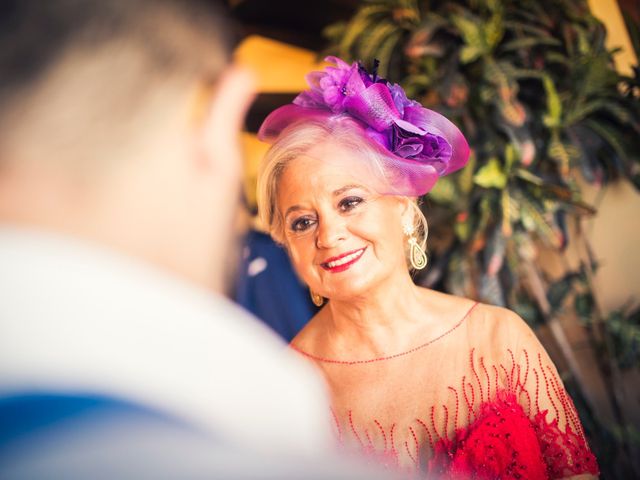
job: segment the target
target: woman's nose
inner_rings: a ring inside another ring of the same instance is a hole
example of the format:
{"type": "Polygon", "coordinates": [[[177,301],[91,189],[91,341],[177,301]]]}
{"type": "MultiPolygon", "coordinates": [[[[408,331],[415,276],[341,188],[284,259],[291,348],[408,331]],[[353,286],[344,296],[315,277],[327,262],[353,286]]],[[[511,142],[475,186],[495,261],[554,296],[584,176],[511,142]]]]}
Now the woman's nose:
{"type": "Polygon", "coordinates": [[[334,216],[320,218],[316,234],[316,244],[317,248],[324,248],[326,249],[335,247],[340,241],[345,239],[345,234],[344,223],[341,219],[334,216]]]}

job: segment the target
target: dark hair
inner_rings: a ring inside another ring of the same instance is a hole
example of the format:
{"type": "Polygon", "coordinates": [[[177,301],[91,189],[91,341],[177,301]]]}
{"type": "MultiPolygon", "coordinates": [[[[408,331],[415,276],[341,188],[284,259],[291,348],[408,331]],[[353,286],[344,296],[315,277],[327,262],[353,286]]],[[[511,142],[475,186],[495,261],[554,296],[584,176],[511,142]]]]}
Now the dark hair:
{"type": "Polygon", "coordinates": [[[213,81],[230,57],[232,42],[228,28],[228,21],[219,2],[202,0],[0,0],[0,115],[8,102],[34,85],[66,54],[72,51],[91,55],[92,51],[116,42],[126,41],[135,46],[152,72],[168,72],[181,70],[208,77],[213,81]],[[219,57],[214,64],[210,58],[213,51],[219,57]],[[203,52],[202,45],[212,48],[203,52]],[[192,40],[197,37],[201,39],[198,43],[192,40]]]}

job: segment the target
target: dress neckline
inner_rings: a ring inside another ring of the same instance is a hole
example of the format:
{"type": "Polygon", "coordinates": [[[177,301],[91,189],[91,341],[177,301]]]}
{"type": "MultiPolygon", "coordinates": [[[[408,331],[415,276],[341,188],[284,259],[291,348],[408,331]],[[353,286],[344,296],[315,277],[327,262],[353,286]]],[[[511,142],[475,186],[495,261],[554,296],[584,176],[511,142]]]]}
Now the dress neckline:
{"type": "Polygon", "coordinates": [[[461,326],[480,302],[474,302],[473,304],[459,321],[448,330],[424,343],[405,351],[388,356],[359,360],[347,360],[323,358],[304,351],[292,344],[290,344],[290,348],[303,355],[317,362],[333,364],[349,365],[366,364],[389,360],[408,355],[414,352],[422,349],[430,345],[451,333],[461,326]]]}

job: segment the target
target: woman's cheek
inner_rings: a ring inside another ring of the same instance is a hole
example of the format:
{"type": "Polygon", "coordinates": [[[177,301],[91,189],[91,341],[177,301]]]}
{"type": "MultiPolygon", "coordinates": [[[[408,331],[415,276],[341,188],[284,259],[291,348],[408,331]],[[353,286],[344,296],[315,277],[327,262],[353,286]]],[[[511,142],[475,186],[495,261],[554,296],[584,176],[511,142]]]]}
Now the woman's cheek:
{"type": "Polygon", "coordinates": [[[314,252],[303,239],[299,238],[289,241],[289,254],[292,264],[299,275],[307,282],[309,278],[309,274],[313,267],[314,252]]]}
{"type": "Polygon", "coordinates": [[[370,233],[371,233],[384,228],[385,222],[378,217],[369,214],[365,211],[359,213],[351,220],[351,229],[356,235],[361,236],[368,237],[370,233]]]}

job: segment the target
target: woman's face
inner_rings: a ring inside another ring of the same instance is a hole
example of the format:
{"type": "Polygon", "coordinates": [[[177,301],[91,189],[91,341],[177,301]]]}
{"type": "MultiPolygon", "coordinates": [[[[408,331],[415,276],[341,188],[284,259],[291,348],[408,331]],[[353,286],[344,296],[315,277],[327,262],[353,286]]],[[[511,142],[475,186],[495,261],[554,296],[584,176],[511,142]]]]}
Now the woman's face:
{"type": "Polygon", "coordinates": [[[281,176],[277,190],[277,207],[283,219],[284,240],[295,268],[310,288],[315,292],[328,298],[345,299],[364,294],[399,272],[407,272],[404,252],[403,217],[411,214],[407,199],[374,193],[362,180],[367,178],[357,167],[353,152],[329,141],[313,148],[309,153],[290,162],[281,176]]]}

